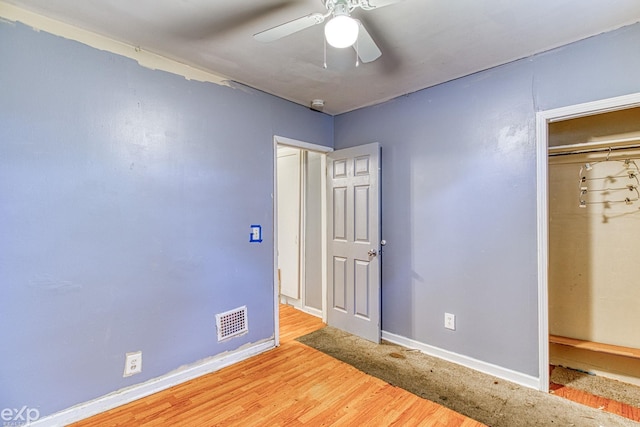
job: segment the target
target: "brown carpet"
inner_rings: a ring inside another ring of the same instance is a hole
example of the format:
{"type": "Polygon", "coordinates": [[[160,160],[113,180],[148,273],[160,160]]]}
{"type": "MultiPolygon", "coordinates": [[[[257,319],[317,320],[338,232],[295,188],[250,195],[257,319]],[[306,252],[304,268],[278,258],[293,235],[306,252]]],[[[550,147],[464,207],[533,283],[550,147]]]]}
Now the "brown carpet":
{"type": "Polygon", "coordinates": [[[301,342],[350,365],[364,372],[424,398],[440,404],[473,419],[493,427],[588,426],[603,427],[626,426],[640,426],[640,424],[622,417],[584,406],[553,395],[523,387],[422,353],[389,343],[375,344],[332,327],[326,327],[297,339],[301,342]]]}

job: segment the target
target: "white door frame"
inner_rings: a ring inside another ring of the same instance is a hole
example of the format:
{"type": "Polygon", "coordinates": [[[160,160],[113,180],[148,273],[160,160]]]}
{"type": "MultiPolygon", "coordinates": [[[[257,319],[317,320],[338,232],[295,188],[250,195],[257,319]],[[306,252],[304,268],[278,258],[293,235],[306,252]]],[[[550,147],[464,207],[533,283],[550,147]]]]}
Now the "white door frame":
{"type": "Polygon", "coordinates": [[[539,356],[539,390],[549,392],[549,347],[548,290],[548,198],[548,127],[549,123],[630,108],[640,106],[640,92],[627,95],[590,102],[538,112],[536,116],[537,164],[537,227],[538,249],[538,282],[539,356]]]}
{"type": "MultiPolygon", "coordinates": [[[[276,135],[274,135],[273,140],[273,213],[273,244],[274,262],[273,275],[274,299],[274,337],[275,345],[279,347],[279,303],[278,278],[278,260],[277,253],[278,249],[277,232],[277,159],[277,151],[278,145],[283,145],[320,153],[325,154],[333,151],[333,148],[306,142],[276,135]]],[[[322,279],[321,283],[322,291],[322,320],[326,323],[327,319],[326,296],[327,289],[326,266],[326,173],[322,173],[321,194],[322,202],[322,218],[321,222],[322,234],[322,258],[321,262],[322,266],[322,279]]]]}

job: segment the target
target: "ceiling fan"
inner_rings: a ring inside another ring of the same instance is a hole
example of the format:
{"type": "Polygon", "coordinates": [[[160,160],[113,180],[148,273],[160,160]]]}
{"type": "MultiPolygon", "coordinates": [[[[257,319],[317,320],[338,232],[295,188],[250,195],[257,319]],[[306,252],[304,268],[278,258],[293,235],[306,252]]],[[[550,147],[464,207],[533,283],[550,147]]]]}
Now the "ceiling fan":
{"type": "Polygon", "coordinates": [[[375,9],[402,1],[403,0],[321,0],[327,10],[327,13],[313,13],[255,34],[254,39],[261,42],[271,42],[305,29],[324,22],[327,18],[331,17],[325,26],[325,38],[327,43],[336,48],[344,48],[353,46],[362,62],[366,63],[374,61],[382,55],[381,51],[371,36],[360,21],[351,17],[350,13],[358,7],[366,11],[375,9]]]}

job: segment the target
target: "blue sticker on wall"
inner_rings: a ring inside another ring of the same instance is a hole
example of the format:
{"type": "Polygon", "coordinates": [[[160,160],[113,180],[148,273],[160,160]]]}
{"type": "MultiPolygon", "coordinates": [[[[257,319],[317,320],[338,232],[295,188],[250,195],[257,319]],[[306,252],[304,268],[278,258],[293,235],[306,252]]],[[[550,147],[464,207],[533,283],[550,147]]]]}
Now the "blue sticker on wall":
{"type": "Polygon", "coordinates": [[[261,225],[251,225],[250,242],[262,242],[262,230],[261,225]]]}

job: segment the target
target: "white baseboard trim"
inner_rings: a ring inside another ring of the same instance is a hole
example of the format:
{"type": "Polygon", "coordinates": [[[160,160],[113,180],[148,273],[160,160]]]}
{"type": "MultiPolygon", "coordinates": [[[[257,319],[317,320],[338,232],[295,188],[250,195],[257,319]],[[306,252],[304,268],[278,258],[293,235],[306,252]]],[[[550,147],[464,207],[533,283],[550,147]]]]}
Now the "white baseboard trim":
{"type": "Polygon", "coordinates": [[[31,426],[65,426],[70,424],[147,396],[201,376],[221,369],[276,347],[274,339],[252,344],[234,351],[221,354],[178,369],[165,375],[117,391],[88,402],[83,403],[42,418],[29,424],[31,426]]]}
{"type": "Polygon", "coordinates": [[[409,348],[418,350],[426,354],[482,372],[520,385],[538,390],[540,385],[539,378],[535,377],[485,362],[466,356],[426,344],[398,335],[386,331],[382,331],[382,339],[409,348]]]}
{"type": "Polygon", "coordinates": [[[280,303],[291,306],[299,310],[316,317],[322,318],[323,316],[322,310],[307,305],[303,305],[301,300],[285,296],[280,296],[280,303]]]}
{"type": "Polygon", "coordinates": [[[315,317],[322,318],[322,311],[312,307],[307,306],[303,306],[302,309],[302,311],[315,317]]]}

